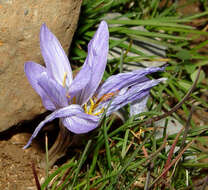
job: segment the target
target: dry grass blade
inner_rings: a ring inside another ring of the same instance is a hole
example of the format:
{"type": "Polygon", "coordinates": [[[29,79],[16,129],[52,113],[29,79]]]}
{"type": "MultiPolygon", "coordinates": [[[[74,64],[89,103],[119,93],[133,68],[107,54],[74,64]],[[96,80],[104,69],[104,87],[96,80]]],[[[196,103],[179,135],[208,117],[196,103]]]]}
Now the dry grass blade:
{"type": "MultiPolygon", "coordinates": [[[[171,159],[173,155],[176,145],[181,134],[183,129],[181,129],[179,133],[177,135],[170,149],[170,151],[168,155],[168,158],[165,165],[164,170],[166,170],[170,164],[171,163],[171,159]]],[[[164,173],[163,178],[165,178],[166,177],[168,170],[164,173]]]]}
{"type": "Polygon", "coordinates": [[[39,181],[38,176],[36,171],[34,162],[32,162],[32,169],[35,180],[36,185],[37,189],[37,190],[41,190],[40,182],[39,181]]]}
{"type": "Polygon", "coordinates": [[[170,163],[172,164],[169,164],[169,166],[156,178],[150,186],[149,188],[152,188],[155,183],[170,169],[181,157],[182,155],[189,147],[193,142],[192,140],[180,153],[181,154],[178,154],[176,158],[170,163]]]}
{"type": "Polygon", "coordinates": [[[188,117],[186,124],[185,129],[182,140],[181,144],[180,148],[181,147],[180,149],[182,150],[185,146],[185,141],[188,134],[189,129],[190,127],[190,123],[192,116],[192,115],[194,111],[194,105],[193,107],[192,105],[191,110],[188,117]]]}

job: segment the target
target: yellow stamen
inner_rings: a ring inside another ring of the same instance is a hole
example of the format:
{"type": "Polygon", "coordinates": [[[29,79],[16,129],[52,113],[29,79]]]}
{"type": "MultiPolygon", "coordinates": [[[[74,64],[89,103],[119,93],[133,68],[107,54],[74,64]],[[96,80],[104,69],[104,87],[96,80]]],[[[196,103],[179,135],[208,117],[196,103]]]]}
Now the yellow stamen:
{"type": "Polygon", "coordinates": [[[96,103],[98,100],[96,96],[93,96],[93,99],[96,103]]]}
{"type": "Polygon", "coordinates": [[[66,97],[70,99],[71,97],[68,92],[66,95],[66,97]]]}
{"type": "Polygon", "coordinates": [[[104,112],[104,108],[103,107],[100,111],[92,115],[96,116],[104,112]]]}
{"type": "Polygon", "coordinates": [[[94,103],[91,97],[90,99],[90,104],[91,104],[89,109],[88,114],[92,114],[94,107],[94,103]]]}
{"type": "Polygon", "coordinates": [[[65,71],[63,81],[63,87],[65,87],[66,86],[66,82],[67,74],[65,71]]]}
{"type": "Polygon", "coordinates": [[[84,109],[85,113],[89,114],[88,113],[87,106],[86,102],[84,105],[84,109]]]}
{"type": "Polygon", "coordinates": [[[73,97],[73,102],[71,103],[76,104],[76,97],[73,97]]]}
{"type": "Polygon", "coordinates": [[[94,110],[99,104],[100,103],[104,101],[106,101],[118,94],[119,90],[117,90],[117,91],[105,94],[100,98],[97,100],[94,106],[94,110]]]}
{"type": "Polygon", "coordinates": [[[84,109],[85,113],[89,114],[90,115],[98,116],[100,114],[104,112],[104,108],[102,108],[99,112],[95,113],[93,113],[94,108],[95,104],[92,98],[90,98],[89,102],[90,100],[90,106],[88,110],[87,106],[87,102],[85,105],[84,103],[84,109]]]}

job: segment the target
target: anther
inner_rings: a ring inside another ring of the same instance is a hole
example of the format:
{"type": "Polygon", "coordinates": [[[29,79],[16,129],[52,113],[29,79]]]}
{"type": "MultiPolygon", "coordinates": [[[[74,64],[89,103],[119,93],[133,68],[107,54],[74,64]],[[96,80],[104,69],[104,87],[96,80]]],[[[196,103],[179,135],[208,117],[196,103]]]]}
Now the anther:
{"type": "Polygon", "coordinates": [[[85,114],[86,112],[88,114],[87,108],[87,104],[85,102],[84,107],[85,114]]]}
{"type": "Polygon", "coordinates": [[[105,94],[97,100],[94,106],[94,110],[99,104],[100,103],[104,101],[106,101],[110,99],[119,93],[119,90],[115,90],[117,91],[105,94]]]}
{"type": "Polygon", "coordinates": [[[100,111],[92,115],[96,116],[99,115],[104,112],[104,108],[103,107],[100,111]]]}
{"type": "Polygon", "coordinates": [[[71,103],[76,104],[76,97],[74,95],[73,100],[73,102],[71,103]]]}
{"type": "Polygon", "coordinates": [[[67,74],[65,71],[63,81],[63,87],[65,87],[66,86],[66,82],[67,74]]]}
{"type": "Polygon", "coordinates": [[[66,97],[70,99],[71,97],[68,92],[66,95],[66,97]]]}
{"type": "Polygon", "coordinates": [[[89,114],[92,114],[94,107],[94,103],[91,97],[90,99],[90,105],[91,103],[89,110],[89,114]]]}

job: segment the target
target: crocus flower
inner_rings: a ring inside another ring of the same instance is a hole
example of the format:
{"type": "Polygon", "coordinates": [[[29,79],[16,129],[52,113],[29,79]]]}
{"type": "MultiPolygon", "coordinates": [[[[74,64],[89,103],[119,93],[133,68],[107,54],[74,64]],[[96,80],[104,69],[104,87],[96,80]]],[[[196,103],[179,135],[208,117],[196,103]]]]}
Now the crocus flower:
{"type": "Polygon", "coordinates": [[[146,102],[146,96],[148,96],[150,89],[161,81],[161,79],[155,80],[149,80],[145,75],[155,72],[163,70],[163,68],[154,67],[141,70],[118,74],[110,77],[102,84],[100,84],[106,65],[109,45],[109,35],[107,23],[102,20],[94,36],[88,45],[88,54],[83,66],[74,79],[73,79],[71,67],[67,57],[57,38],[52,34],[45,24],[42,25],[40,33],[40,43],[41,51],[45,62],[46,68],[33,62],[29,62],[25,63],[25,73],[31,85],[40,96],[43,104],[47,110],[54,111],[49,115],[38,125],[24,149],[28,147],[41,129],[46,123],[51,121],[56,118],[60,118],[63,125],[65,127],[70,131],[76,134],[80,134],[87,133],[98,127],[100,118],[105,109],[108,107],[106,114],[109,115],[129,103],[139,101],[139,105],[145,106],[146,102]]]}

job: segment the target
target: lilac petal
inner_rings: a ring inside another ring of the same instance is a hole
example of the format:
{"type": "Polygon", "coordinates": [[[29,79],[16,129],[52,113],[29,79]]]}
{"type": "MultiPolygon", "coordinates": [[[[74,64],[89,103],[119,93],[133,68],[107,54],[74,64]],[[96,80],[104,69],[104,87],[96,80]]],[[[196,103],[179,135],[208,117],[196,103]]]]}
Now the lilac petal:
{"type": "Polygon", "coordinates": [[[86,86],[89,83],[91,75],[91,68],[88,64],[84,64],[82,67],[82,68],[76,76],[72,82],[72,84],[71,84],[68,92],[70,97],[73,98],[75,95],[76,99],[76,103],[81,105],[80,96],[82,91],[86,86]]]}
{"type": "Polygon", "coordinates": [[[85,89],[84,89],[82,93],[81,100],[82,104],[86,103],[89,99],[94,93],[99,85],[102,79],[105,69],[107,61],[107,58],[109,46],[109,33],[107,23],[103,20],[100,24],[98,29],[95,34],[93,38],[88,45],[88,55],[85,61],[86,63],[84,64],[89,64],[92,69],[92,74],[89,82],[85,89]]]}
{"type": "Polygon", "coordinates": [[[97,127],[98,127],[99,121],[99,117],[97,116],[89,115],[83,112],[82,112],[78,115],[77,115],[69,117],[62,119],[63,125],[70,131],[76,134],[82,134],[87,133],[93,130],[97,127]]]}
{"type": "MultiPolygon", "coordinates": [[[[165,80],[163,79],[159,79],[155,80],[149,80],[142,83],[137,84],[133,86],[127,87],[121,90],[118,95],[114,98],[113,97],[112,102],[108,110],[107,111],[106,115],[110,115],[111,113],[116,111],[127,104],[133,102],[142,98],[148,95],[151,88],[159,83],[160,82],[165,80]]],[[[108,103],[112,100],[107,100],[109,101],[103,102],[97,107],[100,109],[103,107],[107,107],[108,103]]]]}
{"type": "Polygon", "coordinates": [[[139,83],[139,82],[143,82],[148,80],[148,78],[144,77],[148,74],[159,71],[163,71],[164,69],[165,68],[154,67],[150,67],[152,68],[141,69],[143,70],[138,70],[131,72],[114,75],[110,77],[98,88],[97,93],[97,98],[99,98],[105,94],[118,91],[123,88],[127,86],[133,85],[139,83]]]}
{"type": "Polygon", "coordinates": [[[65,74],[67,75],[66,80],[66,85],[68,88],[72,81],[72,72],[69,61],[60,43],[53,33],[49,30],[45,24],[43,24],[40,31],[40,46],[41,50],[46,66],[49,76],[55,80],[61,85],[63,84],[65,74]]]}
{"type": "Polygon", "coordinates": [[[42,102],[44,106],[47,110],[51,110],[52,111],[56,109],[55,105],[54,104],[49,98],[48,96],[43,89],[39,86],[38,81],[39,76],[40,78],[41,73],[46,72],[46,68],[40,65],[33,62],[26,62],[24,66],[24,70],[27,77],[30,83],[35,90],[40,96],[42,100],[42,102]]]}
{"type": "Polygon", "coordinates": [[[144,110],[147,110],[146,103],[147,105],[147,101],[149,97],[149,95],[147,95],[142,98],[131,103],[130,106],[130,116],[136,115],[141,113],[146,111],[144,110]]]}
{"type": "Polygon", "coordinates": [[[68,106],[68,101],[66,96],[67,94],[66,89],[54,80],[48,77],[47,73],[43,72],[45,73],[42,73],[38,80],[38,83],[42,88],[48,96],[52,102],[56,105],[57,108],[59,108],[63,107],[68,106]]]}
{"type": "Polygon", "coordinates": [[[65,107],[55,111],[46,117],[37,127],[30,138],[28,142],[23,148],[24,149],[25,149],[30,145],[32,141],[37,135],[42,128],[46,123],[50,122],[55,119],[57,118],[70,117],[75,116],[73,115],[78,115],[83,112],[83,109],[78,105],[71,105],[67,107],[65,107]]]}

